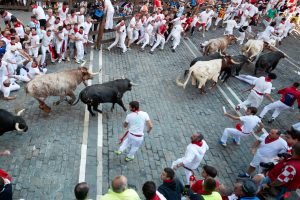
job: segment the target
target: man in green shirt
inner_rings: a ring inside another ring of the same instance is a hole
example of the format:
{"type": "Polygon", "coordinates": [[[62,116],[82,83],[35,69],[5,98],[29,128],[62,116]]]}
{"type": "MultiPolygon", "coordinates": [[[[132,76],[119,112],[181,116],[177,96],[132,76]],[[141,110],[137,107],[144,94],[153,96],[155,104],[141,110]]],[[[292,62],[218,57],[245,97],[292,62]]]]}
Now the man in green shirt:
{"type": "Polygon", "coordinates": [[[111,187],[108,191],[104,196],[99,199],[101,200],[141,200],[136,191],[132,189],[128,189],[127,186],[127,179],[125,176],[121,175],[116,177],[115,177],[112,182],[111,187]]]}
{"type": "Polygon", "coordinates": [[[276,8],[274,8],[274,5],[272,8],[268,10],[267,14],[268,18],[272,20],[273,19],[274,19],[278,12],[276,8]]]}

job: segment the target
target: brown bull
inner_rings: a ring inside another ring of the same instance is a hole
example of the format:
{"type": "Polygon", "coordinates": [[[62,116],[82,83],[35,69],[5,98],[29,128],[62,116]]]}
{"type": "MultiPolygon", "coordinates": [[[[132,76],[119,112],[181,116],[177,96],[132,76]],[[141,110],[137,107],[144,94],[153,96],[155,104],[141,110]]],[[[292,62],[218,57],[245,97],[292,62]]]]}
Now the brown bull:
{"type": "Polygon", "coordinates": [[[57,105],[64,100],[65,97],[68,96],[72,99],[67,101],[71,105],[76,99],[74,92],[77,86],[82,82],[87,86],[86,80],[92,79],[92,75],[95,75],[89,72],[86,67],[78,67],[80,68],[67,70],[59,72],[42,75],[38,76],[34,79],[30,81],[27,85],[25,89],[26,92],[39,101],[39,108],[48,113],[51,111],[51,108],[45,104],[45,100],[50,96],[60,96],[60,100],[57,101],[53,104],[57,105]]]}
{"type": "Polygon", "coordinates": [[[225,51],[229,45],[233,44],[238,39],[233,35],[226,35],[226,36],[214,39],[212,39],[202,45],[204,48],[203,55],[206,56],[211,54],[215,52],[219,52],[223,54],[225,54],[225,51]]]}

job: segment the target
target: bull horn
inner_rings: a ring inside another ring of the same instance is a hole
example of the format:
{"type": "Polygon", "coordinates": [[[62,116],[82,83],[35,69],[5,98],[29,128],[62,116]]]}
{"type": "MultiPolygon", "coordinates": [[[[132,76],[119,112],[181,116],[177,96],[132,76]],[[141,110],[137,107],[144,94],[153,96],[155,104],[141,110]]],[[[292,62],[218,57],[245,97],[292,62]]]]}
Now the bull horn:
{"type": "Polygon", "coordinates": [[[19,123],[16,123],[15,125],[15,129],[19,132],[24,132],[24,129],[19,128],[19,123]]]}
{"type": "Polygon", "coordinates": [[[137,86],[139,85],[133,82],[131,82],[129,83],[133,86],[137,86]]]}
{"type": "Polygon", "coordinates": [[[20,110],[17,114],[17,116],[19,116],[26,110],[24,109],[20,110]]]}
{"type": "Polygon", "coordinates": [[[85,60],[80,66],[83,67],[85,66],[86,62],[85,60]]]}
{"type": "Polygon", "coordinates": [[[234,64],[241,64],[241,62],[237,62],[232,59],[231,58],[231,62],[234,64]]]}
{"type": "Polygon", "coordinates": [[[101,72],[102,68],[99,70],[99,71],[94,73],[94,72],[89,73],[93,76],[96,75],[97,75],[101,72]]]}

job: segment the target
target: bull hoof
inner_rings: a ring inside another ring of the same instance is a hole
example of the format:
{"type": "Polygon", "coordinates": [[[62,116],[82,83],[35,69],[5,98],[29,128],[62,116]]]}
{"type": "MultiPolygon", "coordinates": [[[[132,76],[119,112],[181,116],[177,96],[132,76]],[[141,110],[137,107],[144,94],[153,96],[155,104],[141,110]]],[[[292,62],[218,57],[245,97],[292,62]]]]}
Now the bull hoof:
{"type": "Polygon", "coordinates": [[[45,112],[48,113],[50,113],[51,109],[52,108],[48,107],[45,103],[44,105],[39,105],[39,108],[45,112]]]}

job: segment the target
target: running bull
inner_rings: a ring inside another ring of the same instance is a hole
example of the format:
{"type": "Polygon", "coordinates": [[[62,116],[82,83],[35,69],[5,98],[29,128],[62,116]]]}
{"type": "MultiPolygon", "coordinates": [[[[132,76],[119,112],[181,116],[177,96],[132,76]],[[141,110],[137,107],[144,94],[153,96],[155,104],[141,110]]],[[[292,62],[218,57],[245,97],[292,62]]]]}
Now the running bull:
{"type": "Polygon", "coordinates": [[[233,44],[238,39],[233,35],[227,35],[229,36],[219,37],[221,38],[212,39],[201,44],[201,47],[204,48],[203,53],[204,56],[209,55],[215,52],[219,52],[223,54],[225,54],[225,51],[229,45],[233,44]]]}
{"type": "Polygon", "coordinates": [[[0,136],[4,134],[6,132],[13,131],[15,130],[19,132],[26,132],[28,129],[28,127],[24,119],[20,116],[24,110],[24,109],[18,112],[16,116],[9,112],[3,109],[0,109],[0,136]]]}
{"type": "Polygon", "coordinates": [[[286,57],[285,54],[279,51],[275,51],[273,52],[269,52],[264,54],[260,56],[259,57],[255,65],[255,69],[254,73],[256,76],[258,68],[266,69],[265,70],[265,72],[268,73],[274,70],[279,62],[281,58],[285,58],[286,57]]]}
{"type": "Polygon", "coordinates": [[[214,81],[213,86],[215,86],[216,85],[221,71],[226,71],[231,68],[230,67],[231,64],[239,64],[232,59],[231,56],[225,56],[225,57],[221,59],[217,59],[206,61],[199,61],[195,63],[192,67],[190,67],[187,78],[185,80],[183,84],[178,77],[176,81],[176,82],[178,86],[183,86],[181,87],[185,88],[191,76],[192,78],[192,85],[196,85],[197,81],[198,83],[198,87],[200,91],[201,94],[205,92],[204,88],[207,81],[212,79],[214,81]]]}
{"type": "Polygon", "coordinates": [[[93,110],[102,113],[102,111],[98,109],[98,106],[102,103],[112,103],[111,111],[113,111],[115,103],[116,103],[122,107],[125,112],[127,110],[126,109],[123,103],[122,98],[124,93],[131,90],[133,86],[138,85],[128,80],[130,79],[124,78],[126,79],[119,79],[101,84],[97,84],[89,86],[84,89],[80,92],[79,97],[75,103],[72,105],[76,105],[78,102],[80,98],[83,103],[84,103],[88,105],[88,109],[91,115],[95,117],[95,115],[92,110],[93,106],[93,110]]]}
{"type": "Polygon", "coordinates": [[[53,104],[57,105],[63,101],[67,95],[71,98],[71,100],[67,100],[69,104],[73,104],[76,99],[74,92],[77,87],[82,81],[86,87],[87,85],[86,81],[93,78],[91,77],[99,73],[90,73],[86,67],[79,67],[79,68],[67,70],[59,72],[47,74],[39,76],[32,80],[28,83],[25,89],[26,93],[30,94],[33,97],[39,102],[39,108],[48,113],[51,111],[51,108],[45,104],[45,100],[50,96],[59,96],[60,100],[57,101],[53,104]]]}

